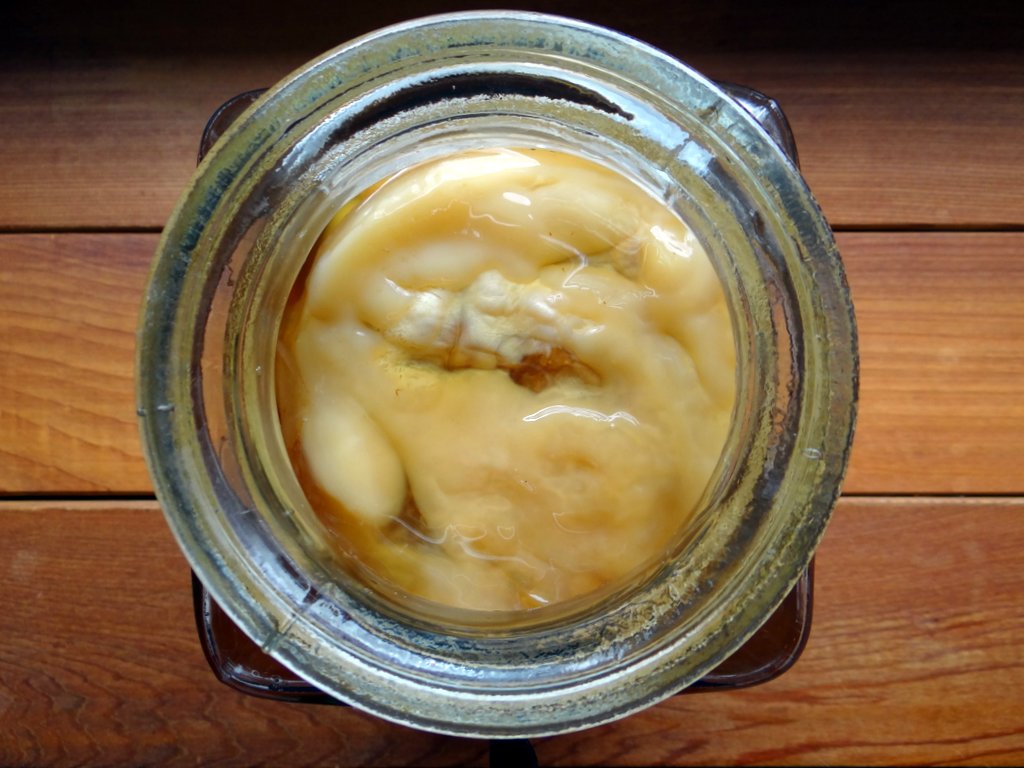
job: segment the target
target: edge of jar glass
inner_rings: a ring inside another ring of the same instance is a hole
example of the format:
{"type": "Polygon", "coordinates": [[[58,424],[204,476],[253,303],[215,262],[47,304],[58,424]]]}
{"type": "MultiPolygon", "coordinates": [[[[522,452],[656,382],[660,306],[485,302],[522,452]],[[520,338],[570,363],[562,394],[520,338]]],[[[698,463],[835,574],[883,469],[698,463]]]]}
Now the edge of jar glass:
{"type": "MultiPolygon", "coordinates": [[[[194,468],[188,464],[188,456],[175,441],[183,438],[173,421],[175,409],[191,394],[187,367],[168,346],[169,339],[159,339],[168,329],[168,319],[156,311],[161,305],[161,293],[166,293],[168,286],[184,286],[188,248],[178,248],[171,259],[160,258],[154,264],[140,323],[139,337],[137,394],[146,458],[162,501],[183,511],[173,518],[165,505],[171,527],[194,568],[206,578],[223,579],[222,583],[210,588],[219,601],[228,595],[226,609],[251,635],[267,628],[240,609],[230,597],[231,590],[246,589],[224,572],[223,557],[195,546],[202,534],[197,519],[189,514],[189,506],[194,500],[193,494],[186,493],[186,477],[194,479],[194,468]],[[172,363],[167,369],[157,369],[160,375],[149,377],[143,375],[155,373],[150,358],[154,349],[163,351],[172,363]],[[158,457],[169,452],[186,461],[185,467],[158,461],[158,457]]],[[[431,17],[387,28],[358,39],[323,55],[287,78],[244,115],[237,129],[228,132],[237,139],[249,131],[253,149],[259,146],[261,136],[269,135],[273,128],[262,134],[257,130],[260,108],[281,90],[298,81],[309,71],[330,61],[337,53],[401,32],[418,28],[423,24],[449,21],[494,20],[494,14],[484,13],[431,17]]],[[[196,195],[200,178],[213,172],[218,158],[207,160],[200,168],[171,218],[158,247],[158,254],[170,253],[176,240],[187,244],[190,237],[201,238],[202,228],[192,224],[187,198],[196,195]]],[[[846,445],[839,452],[842,457],[836,481],[829,494],[817,500],[816,524],[806,528],[796,555],[798,561],[808,560],[822,533],[839,487],[852,433],[855,406],[856,374],[854,370],[846,445]]],[[[673,681],[642,700],[607,712],[606,717],[571,723],[559,722],[548,727],[530,726],[529,735],[561,732],[606,722],[647,706],[670,694],[678,684],[673,681]]],[[[447,727],[411,719],[408,713],[397,713],[370,706],[371,711],[399,722],[462,735],[518,735],[524,732],[517,728],[447,727]]],[[[764,581],[781,599],[799,576],[801,568],[789,568],[793,562],[776,562],[775,576],[764,581]]],[[[558,23],[603,34],[609,32],[593,25],[558,18],[558,23]]],[[[851,306],[847,303],[853,365],[856,360],[856,339],[851,306]]],[[[760,604],[750,598],[736,613],[737,618],[760,610],[760,604]]],[[[612,32],[619,41],[626,40],[681,67],[686,67],[647,46],[612,32]]],[[[553,17],[536,14],[511,14],[501,17],[551,22],[553,17]]],[[[204,211],[204,204],[211,204],[211,192],[207,190],[206,198],[191,208],[204,211]]],[[[537,702],[527,697],[518,706],[535,707],[537,702]]],[[[711,88],[716,87],[690,69],[691,74],[711,88]]],[[[845,284],[837,258],[832,267],[839,270],[840,281],[845,284]]],[[[288,649],[282,646],[277,649],[278,654],[288,656],[288,649]]],[[[236,158],[236,166],[244,165],[244,158],[236,158]]],[[[657,665],[660,675],[665,674],[664,665],[657,665]]],[[[230,542],[221,541],[222,545],[230,547],[230,542]]],[[[843,414],[835,414],[842,421],[843,414]]]]}

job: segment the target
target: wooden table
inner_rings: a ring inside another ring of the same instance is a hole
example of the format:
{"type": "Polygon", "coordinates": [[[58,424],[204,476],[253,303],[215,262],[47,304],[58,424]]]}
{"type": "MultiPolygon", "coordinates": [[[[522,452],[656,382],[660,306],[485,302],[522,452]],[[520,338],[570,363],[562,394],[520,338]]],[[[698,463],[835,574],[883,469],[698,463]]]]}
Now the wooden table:
{"type": "MultiPolygon", "coordinates": [[[[548,8],[614,26],[664,47],[714,78],[747,84],[777,97],[791,119],[806,176],[835,230],[849,276],[861,332],[862,382],[860,422],[844,496],[818,555],[813,631],[802,660],[781,678],[754,689],[680,696],[613,725],[535,743],[545,765],[834,764],[1022,764],[1024,755],[1024,308],[1024,65],[1018,3],[948,10],[864,3],[843,9],[679,6],[670,13],[657,3],[562,2],[548,8]]],[[[83,3],[9,9],[0,24],[0,402],[0,765],[206,764],[485,765],[487,744],[408,731],[347,708],[282,704],[239,695],[214,680],[199,649],[192,620],[188,570],[154,500],[137,439],[132,381],[134,332],[144,280],[161,227],[194,166],[197,139],[211,110],[236,92],[272,83],[323,49],[387,22],[439,9],[407,2],[354,10],[317,0],[309,15],[256,4],[143,4],[106,15],[83,3]]]]}

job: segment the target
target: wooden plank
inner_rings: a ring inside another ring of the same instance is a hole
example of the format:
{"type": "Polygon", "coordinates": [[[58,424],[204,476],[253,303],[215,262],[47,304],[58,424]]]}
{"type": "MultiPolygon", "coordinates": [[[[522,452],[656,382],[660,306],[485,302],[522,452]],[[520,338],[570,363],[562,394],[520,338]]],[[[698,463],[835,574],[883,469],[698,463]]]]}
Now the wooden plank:
{"type": "Polygon", "coordinates": [[[145,277],[156,242],[154,235],[34,235],[0,237],[0,493],[66,493],[133,492],[150,488],[136,429],[133,389],[135,330],[145,277]]]}
{"type": "Polygon", "coordinates": [[[189,571],[155,505],[83,503],[66,507],[0,504],[0,567],[5,585],[4,608],[0,624],[5,639],[0,656],[0,765],[213,763],[313,764],[326,761],[357,765],[456,763],[481,755],[482,745],[453,743],[395,728],[350,710],[288,706],[236,694],[213,678],[203,657],[193,623],[189,571]]]}
{"type": "MultiPolygon", "coordinates": [[[[1024,54],[1019,50],[948,53],[931,51],[758,50],[727,53],[689,48],[681,41],[671,48],[711,78],[743,83],[775,96],[790,116],[807,178],[829,220],[837,227],[947,227],[995,228],[1024,226],[1024,145],[1017,139],[1024,119],[1024,54]]],[[[9,59],[0,82],[0,163],[6,181],[0,188],[0,229],[30,230],[162,227],[193,170],[196,144],[207,118],[219,103],[238,92],[272,84],[322,50],[317,48],[282,51],[272,49],[239,53],[231,57],[173,54],[163,56],[99,54],[83,58],[9,59]]]]}
{"type": "Polygon", "coordinates": [[[162,227],[195,168],[199,140],[207,118],[224,100],[237,93],[274,82],[302,61],[303,57],[267,56],[247,62],[218,58],[195,59],[188,57],[109,59],[104,57],[40,62],[13,61],[0,79],[0,162],[5,182],[0,192],[0,228],[37,230],[162,227]]]}
{"type": "MultiPolygon", "coordinates": [[[[586,732],[541,740],[536,745],[541,765],[622,765],[1020,764],[1024,757],[1024,651],[1019,642],[1024,625],[1018,602],[1024,586],[1018,555],[1024,545],[1024,500],[861,499],[842,502],[817,557],[814,625],[809,645],[795,667],[775,681],[754,689],[680,696],[617,723],[586,732]]],[[[246,697],[215,682],[200,652],[192,620],[187,568],[155,506],[95,502],[71,504],[0,504],[0,572],[5,586],[4,610],[0,614],[0,764],[99,764],[486,765],[486,746],[481,742],[418,734],[346,708],[277,703],[246,697]]]]}
{"type": "Polygon", "coordinates": [[[543,764],[581,765],[602,760],[617,765],[734,764],[805,765],[1014,765],[1024,760],[1024,651],[1019,642],[1024,625],[1019,605],[1024,583],[1018,566],[1024,508],[1020,501],[872,499],[843,501],[816,559],[816,593],[811,638],[802,659],[782,677],[759,688],[706,696],[678,697],[635,719],[539,745],[543,764]]]}
{"type": "MultiPolygon", "coordinates": [[[[837,238],[848,272],[860,326],[862,375],[859,423],[846,491],[852,493],[1024,493],[1018,458],[1024,446],[1024,233],[844,233],[837,238]]],[[[146,493],[151,487],[141,459],[134,414],[133,347],[138,304],[156,235],[0,235],[0,493],[146,493]]]]}
{"type": "Polygon", "coordinates": [[[789,118],[798,147],[803,174],[830,222],[837,228],[1019,228],[1024,222],[1024,146],[1019,140],[1019,126],[1024,118],[1024,52],[983,53],[979,52],[919,52],[898,47],[894,50],[851,53],[822,51],[788,52],[783,55],[751,53],[708,60],[705,70],[713,77],[752,85],[777,99],[789,118]]]}
{"type": "Polygon", "coordinates": [[[850,233],[839,236],[859,324],[861,355],[861,405],[847,489],[859,493],[1022,493],[1024,485],[1019,459],[1024,443],[1024,234],[946,233],[887,234],[850,233]]]}

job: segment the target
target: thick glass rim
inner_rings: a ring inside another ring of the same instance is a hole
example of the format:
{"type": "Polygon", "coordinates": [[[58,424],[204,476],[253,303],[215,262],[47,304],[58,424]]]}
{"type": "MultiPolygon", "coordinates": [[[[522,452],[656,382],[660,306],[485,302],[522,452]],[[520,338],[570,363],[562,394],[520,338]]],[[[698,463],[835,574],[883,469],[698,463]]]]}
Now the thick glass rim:
{"type": "Polygon", "coordinates": [[[380,30],[324,54],[271,89],[234,123],[203,161],[163,231],[139,323],[136,397],[145,454],[165,515],[191,566],[226,612],[270,654],[322,689],[389,719],[433,731],[480,736],[537,736],[590,727],[650,705],[705,674],[754,632],[806,569],[834,506],[848,457],[856,410],[857,354],[852,304],[831,232],[795,165],[753,117],[706,78],[650,46],[598,26],[534,13],[476,12],[430,17],[380,30]],[[754,205],[741,227],[704,223],[707,237],[720,238],[722,249],[737,251],[733,291],[747,290],[749,377],[762,365],[773,372],[769,395],[785,405],[784,413],[748,413],[755,439],[744,455],[744,469],[723,501],[723,538],[704,547],[699,569],[669,566],[651,583],[605,615],[520,635],[475,638],[410,627],[365,600],[322,583],[293,543],[282,540],[295,520],[264,515],[258,454],[235,457],[237,426],[248,418],[244,404],[219,400],[223,377],[253,391],[267,387],[245,349],[251,328],[238,322],[218,290],[257,294],[260,272],[230,274],[230,254],[260,247],[262,234],[287,227],[266,203],[299,193],[274,189],[274,179],[307,162],[335,162],[333,145],[366,152],[404,130],[408,97],[416,98],[417,125],[444,125],[454,109],[539,105],[535,116],[565,116],[644,157],[652,174],[671,184],[683,177],[708,185],[705,202],[720,211],[754,205]],[[461,72],[469,82],[511,83],[507,93],[478,94],[446,104],[436,83],[461,72]],[[699,625],[681,619],[685,606],[703,606],[699,625]],[[756,539],[758,558],[744,560],[738,555],[756,539]],[[542,658],[524,652],[523,639],[548,655],[542,658]],[[542,81],[558,84],[553,96],[535,88],[542,81]],[[573,89],[588,91],[588,98],[573,104],[573,89]],[[764,290],[754,283],[767,270],[764,290]]]}

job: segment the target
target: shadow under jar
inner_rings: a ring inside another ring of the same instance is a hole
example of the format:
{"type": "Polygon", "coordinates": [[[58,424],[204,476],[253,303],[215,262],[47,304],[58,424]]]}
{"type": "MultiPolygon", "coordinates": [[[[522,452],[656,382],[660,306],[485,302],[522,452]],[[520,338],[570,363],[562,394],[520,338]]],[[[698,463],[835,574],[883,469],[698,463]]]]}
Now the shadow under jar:
{"type": "Polygon", "coordinates": [[[138,402],[145,452],[168,521],[195,572],[218,605],[269,655],[328,694],[397,722],[444,733],[498,737],[537,736],[590,727],[646,707],[698,680],[743,644],[769,617],[806,570],[836,500],[854,430],[857,364],[853,309],[832,235],[791,158],[740,103],[690,69],[635,40],[580,22],[533,14],[502,12],[427,18],[379,31],[329,52],[272,88],[230,126],[205,158],[163,233],[141,319],[138,367],[138,402]],[[724,451],[695,515],[667,555],[596,601],[521,618],[413,609],[347,573],[331,556],[281,440],[274,377],[275,354],[284,306],[312,248],[337,210],[364,190],[414,164],[465,150],[510,146],[553,148],[595,159],[639,182],[689,225],[713,262],[728,302],[736,348],[736,404],[724,451]]]}

